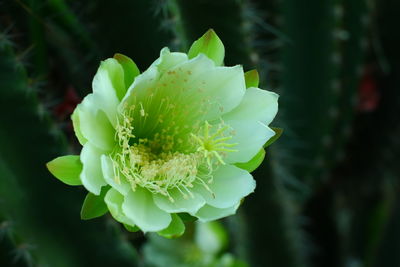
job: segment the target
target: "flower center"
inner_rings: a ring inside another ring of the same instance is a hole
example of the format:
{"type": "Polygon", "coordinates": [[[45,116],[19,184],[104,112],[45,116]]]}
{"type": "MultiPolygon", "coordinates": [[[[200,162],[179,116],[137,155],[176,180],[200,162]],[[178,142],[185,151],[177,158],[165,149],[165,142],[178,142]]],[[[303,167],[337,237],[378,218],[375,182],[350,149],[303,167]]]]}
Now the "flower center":
{"type": "Polygon", "coordinates": [[[236,151],[230,148],[236,145],[232,143],[225,143],[233,137],[224,134],[230,128],[222,123],[212,126],[206,121],[202,127],[200,126],[196,128],[185,137],[179,138],[179,136],[172,135],[167,131],[161,131],[156,133],[148,138],[139,138],[135,136],[133,122],[134,118],[132,109],[129,109],[123,113],[116,127],[116,139],[119,145],[117,149],[111,154],[114,170],[116,183],[120,183],[121,179],[126,179],[130,184],[133,191],[138,186],[148,189],[151,193],[159,193],[168,197],[172,203],[175,200],[169,195],[169,190],[177,188],[184,198],[193,197],[191,190],[195,184],[200,184],[212,193],[207,183],[211,183],[213,179],[212,174],[213,169],[221,164],[225,164],[223,158],[227,152],[236,151]],[[186,144],[180,144],[185,140],[186,144]],[[175,149],[184,147],[185,149],[175,149]],[[175,143],[179,143],[177,147],[175,143]]]}

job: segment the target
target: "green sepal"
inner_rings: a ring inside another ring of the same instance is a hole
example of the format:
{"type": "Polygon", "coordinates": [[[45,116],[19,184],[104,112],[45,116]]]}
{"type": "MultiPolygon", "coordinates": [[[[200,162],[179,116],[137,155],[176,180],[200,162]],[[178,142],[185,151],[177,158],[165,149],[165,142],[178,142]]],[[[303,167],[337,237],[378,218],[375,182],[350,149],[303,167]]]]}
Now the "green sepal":
{"type": "Polygon", "coordinates": [[[79,177],[82,170],[82,164],[78,155],[68,155],[64,156],[58,157],[51,161],[46,164],[49,171],[58,179],[62,182],[68,185],[83,185],[79,177]]]}
{"type": "Polygon", "coordinates": [[[264,145],[263,147],[265,148],[269,146],[275,142],[275,141],[279,139],[283,132],[283,129],[282,128],[270,127],[274,132],[275,130],[275,135],[268,140],[264,145]]]}
{"type": "Polygon", "coordinates": [[[183,222],[193,222],[199,219],[195,217],[190,215],[189,213],[177,213],[177,215],[181,218],[183,222]]]}
{"type": "Polygon", "coordinates": [[[109,189],[108,185],[107,187],[102,188],[100,195],[96,195],[92,193],[89,192],[85,198],[84,202],[83,203],[80,215],[82,220],[88,220],[99,217],[107,213],[108,209],[108,208],[104,200],[106,193],[109,189]]]}
{"type": "Polygon", "coordinates": [[[140,227],[139,229],[136,225],[134,226],[132,226],[127,224],[123,224],[124,227],[127,231],[132,232],[136,232],[140,231],[140,227]]]}
{"type": "Polygon", "coordinates": [[[224,46],[222,42],[213,29],[209,29],[205,34],[193,43],[189,50],[188,55],[189,59],[193,58],[200,54],[205,54],[209,58],[214,61],[215,65],[218,66],[222,65],[223,63],[225,52],[224,46]]]}
{"type": "Polygon", "coordinates": [[[163,230],[158,232],[158,234],[166,238],[176,238],[182,236],[185,231],[185,226],[183,222],[180,217],[176,214],[171,214],[172,218],[172,220],[170,224],[167,228],[163,230]]]}
{"type": "Polygon", "coordinates": [[[140,72],[137,66],[132,59],[122,54],[118,53],[116,53],[113,58],[117,60],[120,65],[122,66],[124,73],[124,81],[126,89],[127,90],[133,82],[136,76],[137,76],[141,73],[140,72]]]}
{"type": "Polygon", "coordinates": [[[259,85],[259,75],[257,70],[255,69],[253,70],[251,70],[244,73],[246,88],[254,87],[258,87],[259,85]]]}
{"type": "Polygon", "coordinates": [[[264,148],[265,148],[269,146],[277,140],[281,136],[283,132],[283,128],[279,128],[271,127],[271,128],[275,133],[275,135],[268,140],[264,145],[262,149],[249,161],[244,163],[237,163],[234,165],[249,172],[252,172],[259,167],[262,163],[265,157],[265,152],[264,148]]]}
{"type": "Polygon", "coordinates": [[[253,172],[256,169],[261,165],[265,157],[265,151],[263,147],[251,160],[245,163],[237,163],[234,165],[249,172],[253,172]]]}

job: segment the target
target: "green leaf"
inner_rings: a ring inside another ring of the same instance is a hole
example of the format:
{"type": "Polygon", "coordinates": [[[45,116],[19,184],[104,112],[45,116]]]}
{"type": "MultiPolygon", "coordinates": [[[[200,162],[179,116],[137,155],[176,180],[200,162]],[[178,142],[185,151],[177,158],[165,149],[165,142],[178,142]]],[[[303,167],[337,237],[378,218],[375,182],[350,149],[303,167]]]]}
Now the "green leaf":
{"type": "Polygon", "coordinates": [[[127,231],[132,232],[138,232],[140,229],[136,226],[137,225],[133,226],[127,224],[123,224],[124,227],[127,231]]]}
{"type": "Polygon", "coordinates": [[[198,218],[190,215],[189,213],[177,213],[177,215],[181,218],[183,222],[192,222],[198,220],[198,218]]]}
{"type": "Polygon", "coordinates": [[[105,214],[108,210],[107,206],[104,201],[104,199],[105,195],[109,188],[110,187],[103,187],[101,191],[100,195],[93,195],[95,194],[89,192],[86,197],[83,203],[81,211],[81,219],[84,220],[88,220],[99,217],[105,214]]]}
{"type": "Polygon", "coordinates": [[[265,148],[269,146],[275,142],[275,141],[279,139],[283,132],[283,129],[282,128],[270,127],[274,132],[275,130],[275,135],[268,140],[264,145],[263,147],[265,148]]]}
{"type": "Polygon", "coordinates": [[[141,73],[140,72],[137,66],[132,59],[122,54],[116,53],[114,57],[122,67],[124,71],[124,80],[126,89],[128,89],[133,82],[136,76],[137,76],[141,73]]]}
{"type": "Polygon", "coordinates": [[[62,156],[55,159],[47,163],[46,165],[49,171],[58,179],[64,183],[68,185],[83,185],[79,177],[82,170],[82,164],[78,155],[68,155],[66,156],[62,156]]]}
{"type": "Polygon", "coordinates": [[[236,166],[249,172],[251,172],[258,168],[261,164],[263,161],[265,157],[265,150],[262,148],[251,160],[245,163],[237,163],[235,164],[236,166]]]}
{"type": "Polygon", "coordinates": [[[182,235],[185,231],[185,226],[180,217],[176,214],[171,214],[172,218],[172,220],[170,224],[167,228],[163,230],[158,232],[158,234],[164,237],[169,238],[176,238],[182,235]]]}
{"type": "Polygon", "coordinates": [[[225,51],[224,46],[222,42],[213,29],[210,29],[200,38],[193,43],[189,50],[188,55],[189,59],[193,58],[202,53],[215,62],[215,65],[218,66],[222,65],[224,59],[225,51]]]}
{"type": "Polygon", "coordinates": [[[257,70],[255,69],[253,70],[248,71],[244,74],[245,78],[246,88],[254,87],[258,87],[259,85],[259,75],[257,70]]]}

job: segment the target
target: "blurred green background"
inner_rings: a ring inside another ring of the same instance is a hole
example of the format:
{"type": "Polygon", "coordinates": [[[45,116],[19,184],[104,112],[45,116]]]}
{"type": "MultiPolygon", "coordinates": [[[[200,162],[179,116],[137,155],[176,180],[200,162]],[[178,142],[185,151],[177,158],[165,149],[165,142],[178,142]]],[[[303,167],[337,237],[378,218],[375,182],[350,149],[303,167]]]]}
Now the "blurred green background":
{"type": "Polygon", "coordinates": [[[309,267],[400,267],[400,204],[399,185],[400,123],[400,41],[399,20],[400,0],[217,0],[89,0],[85,1],[51,0],[0,0],[0,266],[79,266],[134,266],[309,267]],[[260,74],[262,88],[280,93],[280,111],[272,126],[285,128],[283,136],[269,148],[263,165],[253,173],[257,182],[256,192],[248,197],[235,216],[210,224],[191,223],[185,236],[174,241],[152,235],[128,232],[107,215],[91,221],[80,221],[79,212],[86,190],[66,186],[52,178],[45,168],[45,163],[61,154],[77,154],[80,148],[73,134],[70,118],[73,109],[91,89],[91,81],[100,61],[118,52],[130,56],[143,72],[157,57],[161,48],[167,46],[176,51],[184,51],[209,28],[213,28],[224,42],[226,50],[225,65],[243,64],[245,70],[257,68],[260,74]]]}

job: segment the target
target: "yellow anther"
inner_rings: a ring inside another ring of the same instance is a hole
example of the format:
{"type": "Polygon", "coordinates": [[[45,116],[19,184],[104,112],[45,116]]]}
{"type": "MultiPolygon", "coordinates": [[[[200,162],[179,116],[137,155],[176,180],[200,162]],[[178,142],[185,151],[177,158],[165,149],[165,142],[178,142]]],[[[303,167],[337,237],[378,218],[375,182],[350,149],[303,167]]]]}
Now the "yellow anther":
{"type": "Polygon", "coordinates": [[[143,118],[145,115],[145,111],[142,103],[140,103],[140,108],[141,106],[140,112],[140,114],[143,118]]]}

